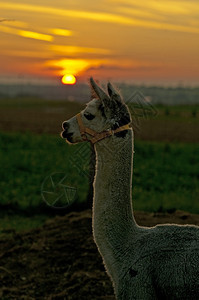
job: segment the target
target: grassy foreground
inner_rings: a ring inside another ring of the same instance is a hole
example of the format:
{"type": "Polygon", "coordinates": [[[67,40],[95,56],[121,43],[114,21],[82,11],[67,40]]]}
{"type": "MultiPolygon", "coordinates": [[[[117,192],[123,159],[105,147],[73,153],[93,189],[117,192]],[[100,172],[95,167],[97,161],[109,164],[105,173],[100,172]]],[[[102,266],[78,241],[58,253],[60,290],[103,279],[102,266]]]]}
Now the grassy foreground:
{"type": "MultiPolygon", "coordinates": [[[[0,134],[0,192],[0,205],[17,205],[22,209],[27,209],[31,207],[37,207],[45,202],[41,193],[47,189],[51,189],[50,179],[59,180],[64,177],[64,184],[73,188],[76,190],[76,198],[78,202],[86,201],[89,188],[89,162],[90,150],[89,145],[85,143],[73,146],[68,146],[59,136],[55,136],[48,134],[37,135],[30,133],[1,133],[0,134]]],[[[158,142],[136,141],[135,146],[133,188],[133,205],[135,210],[158,211],[164,210],[181,209],[199,214],[199,144],[195,143],[172,143],[158,142]]],[[[46,205],[54,203],[50,200],[51,195],[49,192],[46,205]]],[[[66,199],[61,199],[59,204],[64,206],[66,199]]],[[[58,193],[61,191],[57,190],[52,192],[58,193]]]]}

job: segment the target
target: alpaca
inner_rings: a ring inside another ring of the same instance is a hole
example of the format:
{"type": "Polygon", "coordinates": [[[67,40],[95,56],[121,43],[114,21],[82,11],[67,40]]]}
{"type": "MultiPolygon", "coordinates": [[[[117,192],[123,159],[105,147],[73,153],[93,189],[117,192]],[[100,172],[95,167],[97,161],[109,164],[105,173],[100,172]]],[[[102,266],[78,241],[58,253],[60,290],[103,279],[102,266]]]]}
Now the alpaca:
{"type": "Polygon", "coordinates": [[[181,299],[199,299],[199,227],[195,226],[169,224],[156,226],[151,228],[138,226],[134,218],[132,204],[132,193],[133,137],[133,131],[130,127],[131,117],[128,109],[120,95],[112,85],[108,82],[108,89],[106,93],[91,77],[90,81],[92,90],[97,97],[90,101],[82,112],[62,124],[63,128],[62,136],[70,144],[86,141],[90,141],[94,146],[96,157],[96,163],[94,183],[94,194],[92,214],[92,224],[94,240],[102,257],[106,270],[112,281],[116,298],[120,300],[128,300],[181,299]]]}

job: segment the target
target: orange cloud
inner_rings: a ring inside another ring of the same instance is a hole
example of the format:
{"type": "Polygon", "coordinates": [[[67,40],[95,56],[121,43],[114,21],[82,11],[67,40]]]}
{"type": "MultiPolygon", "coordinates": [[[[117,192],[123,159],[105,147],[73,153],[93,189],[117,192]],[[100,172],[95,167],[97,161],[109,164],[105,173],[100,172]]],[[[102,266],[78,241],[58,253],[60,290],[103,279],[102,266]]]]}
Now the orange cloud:
{"type": "Polygon", "coordinates": [[[97,54],[110,54],[111,52],[111,51],[107,49],[97,48],[93,48],[83,47],[75,46],[69,45],[71,46],[59,45],[53,45],[49,48],[55,52],[59,52],[67,54],[78,54],[82,53],[97,54]]]}
{"type": "Polygon", "coordinates": [[[18,30],[14,28],[12,28],[8,26],[0,25],[0,32],[6,33],[13,34],[17,35],[18,34],[18,30]]]}

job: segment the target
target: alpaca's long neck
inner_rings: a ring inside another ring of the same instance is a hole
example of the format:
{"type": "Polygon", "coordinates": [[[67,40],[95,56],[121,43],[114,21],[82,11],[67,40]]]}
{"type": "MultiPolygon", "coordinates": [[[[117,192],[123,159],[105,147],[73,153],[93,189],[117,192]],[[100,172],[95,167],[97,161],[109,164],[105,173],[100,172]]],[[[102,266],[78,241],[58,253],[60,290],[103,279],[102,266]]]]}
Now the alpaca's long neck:
{"type": "Polygon", "coordinates": [[[114,136],[110,138],[105,139],[101,142],[95,144],[96,158],[96,171],[94,183],[93,223],[93,232],[95,241],[104,260],[110,274],[111,272],[111,265],[117,263],[121,255],[122,258],[128,247],[128,242],[136,233],[137,225],[134,219],[131,202],[132,200],[131,192],[132,188],[132,174],[133,152],[132,131],[128,129],[128,132],[124,138],[118,138],[114,136]]]}

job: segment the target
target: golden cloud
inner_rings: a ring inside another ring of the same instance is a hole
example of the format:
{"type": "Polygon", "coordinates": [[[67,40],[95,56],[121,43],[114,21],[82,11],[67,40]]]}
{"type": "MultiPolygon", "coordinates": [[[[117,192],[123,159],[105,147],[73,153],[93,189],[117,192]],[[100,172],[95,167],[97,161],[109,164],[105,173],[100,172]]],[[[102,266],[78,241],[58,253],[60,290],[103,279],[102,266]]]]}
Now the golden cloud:
{"type": "Polygon", "coordinates": [[[54,28],[50,30],[51,33],[55,35],[64,36],[72,36],[74,34],[73,31],[64,29],[56,28],[54,28]]]}
{"type": "Polygon", "coordinates": [[[27,38],[31,38],[33,39],[45,41],[50,42],[54,41],[53,40],[53,36],[36,32],[29,31],[25,30],[21,30],[14,28],[8,26],[0,25],[0,32],[16,35],[27,38]]]}
{"type": "Polygon", "coordinates": [[[59,70],[58,75],[70,74],[77,75],[81,72],[84,71],[91,66],[97,66],[100,64],[99,60],[93,61],[95,60],[89,61],[90,60],[76,59],[62,59],[58,60],[50,60],[45,63],[45,66],[52,69],[53,67],[55,70],[59,70]]]}
{"type": "Polygon", "coordinates": [[[23,37],[39,40],[50,42],[54,41],[53,40],[53,37],[51,35],[43,34],[35,32],[30,31],[20,30],[19,32],[18,30],[18,35],[22,36],[23,37]]]}
{"type": "Polygon", "coordinates": [[[182,15],[188,15],[199,11],[199,3],[195,1],[189,1],[183,0],[179,1],[161,0],[143,0],[140,2],[135,1],[137,0],[109,0],[110,3],[118,3],[121,5],[129,5],[130,10],[131,9],[135,9],[135,6],[138,11],[144,11],[151,13],[156,13],[157,15],[157,12],[162,13],[169,15],[174,15],[174,14],[178,16],[181,14],[182,15]]]}
{"type": "MultiPolygon", "coordinates": [[[[193,33],[199,33],[199,28],[195,27],[188,26],[182,25],[177,25],[169,23],[156,22],[132,18],[132,17],[123,16],[118,14],[101,12],[87,11],[60,9],[54,7],[42,6],[27,4],[7,2],[0,2],[0,9],[13,10],[34,12],[38,13],[62,16],[65,17],[78,18],[90,20],[103,22],[114,23],[123,25],[152,28],[157,29],[193,33]]],[[[192,12],[197,8],[198,10],[199,6],[196,2],[195,5],[193,2],[186,5],[183,1],[183,6],[179,5],[179,2],[163,1],[159,2],[155,1],[144,1],[141,5],[141,9],[146,10],[146,7],[155,9],[157,3],[157,10],[168,13],[171,11],[177,15],[178,17],[178,13],[184,13],[188,11],[192,12]]],[[[125,2],[133,4],[131,0],[126,0],[125,2]]]]}

